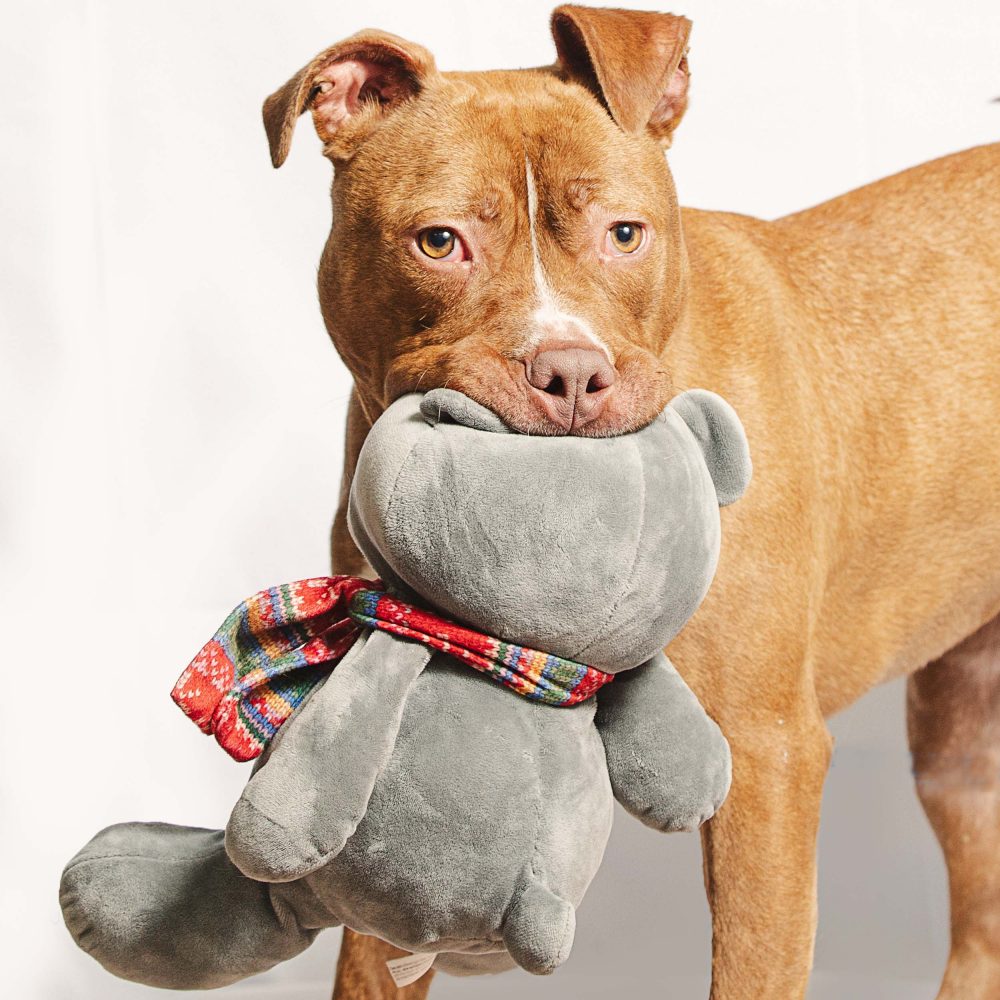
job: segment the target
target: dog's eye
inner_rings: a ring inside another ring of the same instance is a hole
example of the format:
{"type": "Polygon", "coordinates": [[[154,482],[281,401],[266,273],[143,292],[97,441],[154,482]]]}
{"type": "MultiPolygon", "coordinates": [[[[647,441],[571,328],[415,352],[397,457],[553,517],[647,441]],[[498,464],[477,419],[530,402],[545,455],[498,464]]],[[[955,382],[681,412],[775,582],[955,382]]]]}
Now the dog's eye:
{"type": "Polygon", "coordinates": [[[442,259],[450,255],[455,248],[457,240],[456,234],[452,230],[441,227],[432,227],[419,232],[418,243],[421,251],[427,256],[433,259],[442,259]]]}
{"type": "Polygon", "coordinates": [[[624,254],[634,253],[642,244],[643,240],[644,228],[639,222],[617,222],[608,230],[608,240],[613,251],[624,254]]]}

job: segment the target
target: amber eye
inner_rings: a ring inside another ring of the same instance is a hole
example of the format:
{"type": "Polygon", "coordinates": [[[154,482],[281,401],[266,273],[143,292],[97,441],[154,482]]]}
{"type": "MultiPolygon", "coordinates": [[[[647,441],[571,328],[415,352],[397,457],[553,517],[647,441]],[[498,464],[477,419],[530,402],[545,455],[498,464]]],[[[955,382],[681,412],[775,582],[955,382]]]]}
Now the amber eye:
{"type": "Polygon", "coordinates": [[[644,228],[641,224],[634,222],[617,222],[609,230],[610,241],[615,250],[627,254],[635,252],[642,245],[644,228]]]}
{"type": "Polygon", "coordinates": [[[418,244],[422,252],[429,257],[435,259],[441,259],[447,257],[455,247],[457,238],[455,233],[449,229],[440,227],[433,227],[420,232],[418,236],[418,244]]]}

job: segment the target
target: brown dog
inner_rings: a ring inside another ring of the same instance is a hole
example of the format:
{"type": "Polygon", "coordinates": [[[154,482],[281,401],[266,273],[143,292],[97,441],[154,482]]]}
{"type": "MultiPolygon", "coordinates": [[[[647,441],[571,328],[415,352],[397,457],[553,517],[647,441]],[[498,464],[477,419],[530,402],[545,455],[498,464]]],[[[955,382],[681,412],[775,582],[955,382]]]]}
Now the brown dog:
{"type": "MultiPolygon", "coordinates": [[[[1000,695],[1000,567],[1000,147],[980,148],[923,166],[776,222],[679,209],[664,153],[687,105],[689,21],[669,15],[560,6],[552,16],[559,61],[552,67],[514,72],[440,73],[424,48],[380,32],[366,31],[322,52],[264,105],[274,165],[285,160],[297,118],[307,108],[335,166],[333,227],[319,269],[319,294],[328,331],[356,380],[349,418],[344,490],[368,425],[401,393],[447,384],[470,394],[524,433],[610,434],[643,425],[681,388],[705,385],[729,398],[744,420],[754,454],[755,482],[744,501],[724,513],[726,544],[716,583],[703,607],[669,652],[731,740],[736,768],[729,802],[703,832],[706,880],[714,927],[713,999],[794,1000],[806,992],[815,932],[815,838],[831,743],[824,719],[885,679],[911,673],[910,728],[920,793],[946,855],[951,880],[953,948],[940,998],[978,1000],[1000,996],[1000,732],[993,724],[1000,695]]],[[[392,948],[346,933],[336,997],[395,997],[383,964],[392,948]]],[[[332,533],[335,568],[352,573],[363,566],[345,530],[342,504],[332,533]]],[[[424,996],[429,976],[399,995],[424,996]]]]}

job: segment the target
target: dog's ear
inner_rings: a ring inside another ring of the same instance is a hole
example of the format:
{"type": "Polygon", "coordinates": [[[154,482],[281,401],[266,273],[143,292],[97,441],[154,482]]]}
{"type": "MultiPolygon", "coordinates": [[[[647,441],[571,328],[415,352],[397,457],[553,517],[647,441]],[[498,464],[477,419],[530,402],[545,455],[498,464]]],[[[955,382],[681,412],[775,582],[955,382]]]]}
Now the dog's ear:
{"type": "Polygon", "coordinates": [[[324,50],[263,103],[263,115],[273,166],[280,167],[287,157],[297,119],[307,108],[311,110],[316,131],[324,143],[324,153],[335,160],[349,157],[359,143],[397,106],[417,95],[437,72],[432,54],[422,47],[387,33],[368,29],[324,50]]]}
{"type": "Polygon", "coordinates": [[[617,124],[626,132],[638,134],[646,131],[667,147],[687,107],[689,75],[686,54],[692,24],[686,17],[652,12],[561,5],[553,11],[551,25],[560,67],[565,75],[590,89],[606,107],[617,124]]]}

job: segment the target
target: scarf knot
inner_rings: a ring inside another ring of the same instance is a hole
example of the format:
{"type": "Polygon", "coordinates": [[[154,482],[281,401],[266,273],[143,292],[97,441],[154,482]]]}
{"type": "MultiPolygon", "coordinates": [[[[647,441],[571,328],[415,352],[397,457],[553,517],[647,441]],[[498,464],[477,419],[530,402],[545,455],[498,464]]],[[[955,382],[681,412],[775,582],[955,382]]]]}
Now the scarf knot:
{"type": "Polygon", "coordinates": [[[420,642],[464,663],[525,698],[554,706],[573,706],[592,696],[614,676],[577,662],[491,637],[393,597],[378,582],[345,575],[304,580],[263,590],[237,606],[182,673],[171,693],[174,702],[207,734],[211,734],[230,755],[241,762],[256,758],[310,691],[331,672],[366,628],[386,631],[407,640],[420,642]]]}

